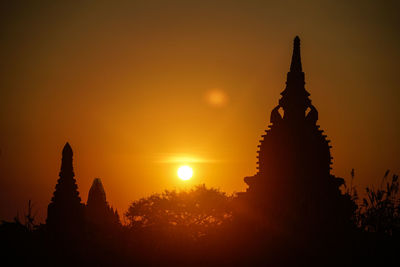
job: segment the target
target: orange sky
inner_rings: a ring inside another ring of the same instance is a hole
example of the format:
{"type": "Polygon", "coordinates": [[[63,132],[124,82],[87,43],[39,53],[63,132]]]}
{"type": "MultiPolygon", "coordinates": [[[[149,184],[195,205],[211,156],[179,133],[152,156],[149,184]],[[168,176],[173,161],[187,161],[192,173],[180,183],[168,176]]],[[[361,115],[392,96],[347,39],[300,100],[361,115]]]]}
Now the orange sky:
{"type": "Polygon", "coordinates": [[[306,86],[319,113],[319,123],[332,142],[333,173],[348,179],[351,168],[356,168],[356,182],[360,190],[368,184],[378,184],[386,169],[400,173],[400,88],[398,80],[400,56],[399,3],[395,1],[306,1],[301,4],[295,1],[87,1],[83,4],[55,1],[20,4],[1,4],[0,47],[0,219],[10,219],[23,209],[28,199],[33,199],[42,220],[59,174],[62,146],[69,141],[74,151],[75,172],[82,199],[86,202],[89,188],[95,176],[102,179],[110,203],[119,209],[120,213],[125,212],[130,201],[165,189],[180,188],[201,183],[229,192],[246,190],[243,177],[255,174],[257,144],[269,122],[270,111],[278,102],[289,68],[293,37],[299,34],[302,40],[302,60],[306,78],[306,86]],[[189,182],[179,181],[175,174],[182,157],[190,158],[195,174],[189,182]]]}

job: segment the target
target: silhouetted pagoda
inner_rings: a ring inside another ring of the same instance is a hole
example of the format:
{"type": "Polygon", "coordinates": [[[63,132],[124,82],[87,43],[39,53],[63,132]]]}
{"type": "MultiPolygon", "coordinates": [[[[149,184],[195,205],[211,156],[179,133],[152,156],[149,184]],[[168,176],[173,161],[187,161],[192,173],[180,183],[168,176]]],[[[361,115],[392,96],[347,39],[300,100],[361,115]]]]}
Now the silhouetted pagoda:
{"type": "Polygon", "coordinates": [[[102,183],[99,178],[95,178],[89,191],[87,204],[86,209],[86,217],[88,222],[92,225],[104,226],[108,226],[114,224],[119,224],[120,222],[118,212],[111,207],[109,205],[106,199],[106,194],[102,183]]]}
{"type": "Polygon", "coordinates": [[[73,163],[73,152],[71,147],[68,142],[67,142],[63,149],[62,156],[61,171],[60,169],[59,177],[54,194],[48,207],[47,219],[46,223],[49,230],[67,234],[76,233],[78,230],[83,228],[84,218],[84,205],[81,201],[78,190],[78,187],[74,178],[73,163]]]}
{"type": "Polygon", "coordinates": [[[294,44],[290,70],[287,75],[286,87],[281,94],[281,98],[278,105],[272,110],[270,120],[271,124],[260,142],[258,154],[258,171],[256,175],[244,179],[249,188],[239,197],[252,207],[254,212],[250,217],[262,218],[279,226],[288,225],[311,228],[324,226],[328,227],[332,224],[345,223],[351,214],[351,201],[340,193],[339,187],[345,182],[342,178],[337,178],[330,174],[331,166],[331,158],[329,141],[317,124],[318,116],[317,110],[312,104],[308,93],[305,88],[305,79],[300,56],[300,40],[298,36],[294,40],[294,44]]]}

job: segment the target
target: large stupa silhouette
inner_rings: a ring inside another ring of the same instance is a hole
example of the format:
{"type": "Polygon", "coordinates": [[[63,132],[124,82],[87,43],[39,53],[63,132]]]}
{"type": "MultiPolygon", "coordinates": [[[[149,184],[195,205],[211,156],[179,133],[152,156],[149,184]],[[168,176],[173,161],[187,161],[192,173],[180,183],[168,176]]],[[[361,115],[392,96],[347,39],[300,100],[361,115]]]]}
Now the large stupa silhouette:
{"type": "Polygon", "coordinates": [[[305,88],[305,77],[302,67],[300,52],[300,38],[295,36],[290,70],[287,74],[286,87],[281,94],[281,98],[278,105],[272,110],[270,120],[271,124],[266,131],[260,142],[258,154],[258,172],[253,176],[244,178],[245,183],[249,186],[245,193],[240,194],[239,198],[246,206],[248,218],[253,218],[274,224],[282,228],[294,228],[298,230],[302,228],[315,229],[323,227],[328,228],[336,228],[348,222],[353,208],[352,203],[349,198],[341,193],[339,187],[344,184],[344,180],[331,175],[331,165],[330,142],[317,124],[318,116],[318,111],[312,104],[308,93],[305,88]]]}

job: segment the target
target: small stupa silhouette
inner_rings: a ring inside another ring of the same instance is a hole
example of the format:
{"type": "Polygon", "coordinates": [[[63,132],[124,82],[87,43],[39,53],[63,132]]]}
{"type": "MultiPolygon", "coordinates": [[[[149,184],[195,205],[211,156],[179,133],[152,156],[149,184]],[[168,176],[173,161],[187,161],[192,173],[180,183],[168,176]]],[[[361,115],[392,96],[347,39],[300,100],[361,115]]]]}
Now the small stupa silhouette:
{"type": "Polygon", "coordinates": [[[91,225],[106,226],[112,224],[119,224],[120,222],[118,212],[111,207],[108,203],[106,198],[106,194],[102,183],[100,178],[95,178],[89,191],[87,204],[86,207],[86,216],[87,220],[91,225]]]}
{"type": "Polygon", "coordinates": [[[49,229],[58,232],[65,232],[67,235],[75,232],[79,229],[83,228],[82,225],[84,222],[84,205],[81,201],[78,190],[73,169],[73,152],[71,147],[67,141],[62,152],[62,161],[59,176],[53,196],[49,205],[48,206],[47,218],[46,223],[49,229]]]}

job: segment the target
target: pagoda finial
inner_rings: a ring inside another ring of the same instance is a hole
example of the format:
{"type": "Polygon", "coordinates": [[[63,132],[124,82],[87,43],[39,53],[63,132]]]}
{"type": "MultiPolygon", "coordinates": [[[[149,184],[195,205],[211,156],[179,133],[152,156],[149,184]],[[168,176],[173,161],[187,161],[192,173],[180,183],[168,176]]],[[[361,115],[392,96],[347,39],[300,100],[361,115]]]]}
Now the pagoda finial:
{"type": "Polygon", "coordinates": [[[66,143],[63,149],[62,154],[64,155],[68,155],[72,154],[72,149],[69,143],[70,142],[66,142],[66,143]]]}
{"type": "Polygon", "coordinates": [[[291,63],[290,70],[290,72],[302,72],[302,68],[300,52],[300,39],[297,35],[294,40],[293,51],[291,63]]]}
{"type": "Polygon", "coordinates": [[[283,108],[284,112],[283,119],[288,119],[291,121],[303,121],[305,116],[305,112],[307,108],[311,104],[311,100],[308,98],[309,94],[305,89],[305,76],[302,70],[301,58],[300,53],[300,38],[296,36],[293,43],[293,52],[291,61],[290,70],[287,74],[286,86],[285,90],[281,93],[282,97],[279,101],[279,105],[283,108]]]}
{"type": "Polygon", "coordinates": [[[72,163],[73,159],[73,152],[71,147],[69,143],[67,142],[64,147],[62,151],[62,157],[61,172],[69,172],[73,173],[73,167],[72,163]]]}
{"type": "Polygon", "coordinates": [[[101,178],[95,178],[89,191],[87,204],[90,205],[98,205],[100,204],[105,205],[106,203],[106,196],[104,188],[100,179],[101,178]]]}

